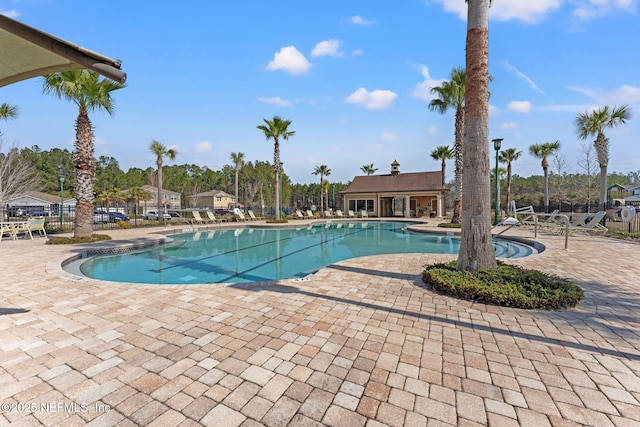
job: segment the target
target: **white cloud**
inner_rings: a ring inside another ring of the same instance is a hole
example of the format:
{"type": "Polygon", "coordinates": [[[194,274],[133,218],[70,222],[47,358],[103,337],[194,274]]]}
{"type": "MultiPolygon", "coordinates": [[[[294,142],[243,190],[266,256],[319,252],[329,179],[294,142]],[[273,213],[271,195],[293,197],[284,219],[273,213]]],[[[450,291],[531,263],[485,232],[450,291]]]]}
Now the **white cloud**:
{"type": "Polygon", "coordinates": [[[624,85],[619,88],[608,92],[600,93],[594,89],[581,87],[569,86],[568,89],[582,94],[590,98],[595,102],[599,104],[629,104],[640,103],[640,87],[627,85],[624,85]]]}
{"type": "Polygon", "coordinates": [[[532,107],[531,103],[528,101],[511,101],[508,105],[508,109],[515,112],[526,113],[530,112],[532,107]]]}
{"type": "Polygon", "coordinates": [[[624,85],[619,88],[613,91],[600,94],[596,96],[596,102],[603,104],[623,104],[640,103],[640,87],[631,86],[627,85],[624,85]]]}
{"type": "Polygon", "coordinates": [[[195,151],[199,153],[211,151],[213,147],[212,144],[207,141],[202,141],[196,145],[195,151]]]}
{"type": "Polygon", "coordinates": [[[15,19],[19,17],[20,15],[21,14],[17,11],[15,10],[8,10],[0,9],[0,14],[1,14],[9,18],[15,19]]]}
{"type": "Polygon", "coordinates": [[[258,100],[259,102],[264,103],[270,105],[284,107],[291,107],[293,104],[289,101],[283,99],[279,97],[273,97],[269,98],[259,97],[258,100]]]}
{"type": "Polygon", "coordinates": [[[502,61],[503,65],[509,70],[513,72],[519,77],[524,80],[536,91],[543,94],[545,93],[540,89],[539,88],[533,80],[519,70],[514,66],[512,65],[507,61],[502,61]]]}
{"type": "Polygon", "coordinates": [[[446,80],[444,79],[435,79],[431,78],[428,67],[424,65],[420,65],[420,71],[424,78],[422,82],[416,84],[415,89],[411,92],[410,96],[416,98],[425,100],[430,101],[437,97],[431,93],[431,88],[439,86],[446,80]]]}
{"type": "Polygon", "coordinates": [[[340,40],[332,39],[330,40],[322,41],[316,44],[314,48],[311,53],[312,58],[313,57],[328,56],[341,57],[345,54],[339,50],[342,43],[340,40]]]}
{"type": "Polygon", "coordinates": [[[351,55],[354,56],[359,56],[364,54],[364,51],[361,49],[357,49],[353,51],[352,51],[351,55]]]}
{"type": "Polygon", "coordinates": [[[368,109],[385,109],[390,107],[397,97],[397,94],[388,90],[376,90],[369,92],[364,88],[360,88],[347,97],[345,101],[347,103],[352,103],[361,105],[368,109]]]}
{"type": "Polygon", "coordinates": [[[353,25],[363,26],[367,26],[375,24],[375,21],[370,21],[365,19],[358,15],[356,15],[348,19],[348,21],[353,25]]]}
{"type": "Polygon", "coordinates": [[[573,12],[574,17],[580,20],[587,20],[603,16],[618,10],[625,12],[635,13],[636,0],[589,0],[580,2],[578,7],[573,12]]]}
{"type": "Polygon", "coordinates": [[[312,64],[293,46],[288,46],[280,49],[280,51],[276,52],[272,61],[270,61],[266,68],[271,71],[276,70],[283,70],[293,75],[298,75],[307,74],[312,64]]]}
{"type": "Polygon", "coordinates": [[[433,125],[428,130],[428,134],[430,135],[434,135],[438,134],[439,130],[437,126],[433,125]]]}
{"type": "Polygon", "coordinates": [[[104,146],[108,144],[107,141],[101,138],[97,137],[95,137],[94,140],[94,144],[96,147],[100,146],[104,146]]]}
{"type": "MultiPolygon", "coordinates": [[[[575,19],[585,20],[603,16],[618,10],[631,13],[635,12],[637,0],[537,0],[533,1],[513,0],[493,1],[489,11],[490,18],[500,21],[517,20],[529,24],[535,24],[543,20],[566,4],[575,7],[572,13],[575,19]]],[[[456,13],[463,20],[467,20],[467,8],[465,0],[435,0],[443,5],[444,11],[456,13]]]]}
{"type": "Polygon", "coordinates": [[[505,122],[498,125],[499,130],[500,129],[515,129],[517,128],[517,124],[514,122],[505,122]]]}
{"type": "Polygon", "coordinates": [[[388,132],[384,132],[382,136],[382,140],[386,142],[389,141],[397,140],[398,138],[398,136],[394,134],[388,132]]]}

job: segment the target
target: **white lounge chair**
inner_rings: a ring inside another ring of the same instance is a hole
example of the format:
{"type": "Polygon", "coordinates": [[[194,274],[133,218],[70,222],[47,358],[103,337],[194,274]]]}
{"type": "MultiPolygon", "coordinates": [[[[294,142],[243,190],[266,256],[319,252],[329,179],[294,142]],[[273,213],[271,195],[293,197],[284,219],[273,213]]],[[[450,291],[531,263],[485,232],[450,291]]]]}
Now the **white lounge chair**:
{"type": "Polygon", "coordinates": [[[344,218],[343,212],[340,210],[336,210],[335,213],[335,217],[338,218],[344,218]]]}
{"type": "Polygon", "coordinates": [[[600,211],[593,216],[588,222],[584,221],[574,226],[572,225],[569,226],[569,233],[575,232],[579,233],[588,234],[588,232],[605,233],[609,230],[600,224],[603,218],[605,218],[606,214],[604,211],[600,211]]]}
{"type": "Polygon", "coordinates": [[[348,210],[348,217],[351,218],[355,218],[355,214],[353,210],[348,210]]]}
{"type": "Polygon", "coordinates": [[[315,217],[311,210],[307,210],[306,213],[306,218],[309,219],[314,219],[315,217]]]}
{"type": "Polygon", "coordinates": [[[205,222],[198,211],[192,211],[193,219],[194,217],[194,222],[198,224],[202,224],[205,222]]]}
{"type": "Polygon", "coordinates": [[[366,210],[361,210],[360,213],[360,217],[363,218],[368,218],[368,214],[366,210]]]}
{"type": "Polygon", "coordinates": [[[210,211],[206,211],[206,213],[210,221],[210,222],[215,223],[225,222],[226,220],[227,219],[222,217],[220,218],[216,217],[214,213],[210,211]]]}
{"type": "Polygon", "coordinates": [[[265,219],[262,217],[256,217],[256,216],[252,210],[248,210],[248,213],[250,217],[250,219],[255,221],[265,219]]]}
{"type": "Polygon", "coordinates": [[[296,210],[296,215],[295,219],[305,219],[304,215],[303,214],[300,210],[296,210]]]}
{"type": "Polygon", "coordinates": [[[324,217],[327,218],[333,218],[333,216],[330,211],[326,210],[324,212],[324,217]]]}
{"type": "Polygon", "coordinates": [[[236,214],[237,214],[237,215],[241,221],[248,221],[248,220],[245,216],[243,212],[238,210],[236,214]]]}

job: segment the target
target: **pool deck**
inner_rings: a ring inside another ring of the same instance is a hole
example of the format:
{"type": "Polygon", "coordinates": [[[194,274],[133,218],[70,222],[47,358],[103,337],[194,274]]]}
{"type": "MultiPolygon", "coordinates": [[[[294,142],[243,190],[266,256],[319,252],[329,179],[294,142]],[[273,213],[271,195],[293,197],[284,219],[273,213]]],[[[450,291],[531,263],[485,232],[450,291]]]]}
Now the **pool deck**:
{"type": "MultiPolygon", "coordinates": [[[[0,241],[0,425],[191,426],[442,426],[449,425],[534,426],[640,426],[640,243],[591,236],[572,236],[565,251],[563,237],[539,233],[538,238],[548,249],[537,255],[508,262],[570,278],[584,289],[586,298],[576,309],[556,312],[519,310],[473,303],[440,295],[423,286],[420,275],[424,264],[449,260],[454,256],[421,254],[372,256],[340,262],[303,279],[256,284],[226,285],[143,285],[103,282],[75,277],[59,268],[62,261],[85,250],[82,246],[45,246],[45,239],[0,241]]],[[[161,238],[158,228],[106,231],[116,240],[102,245],[138,244],[161,238]]],[[[508,235],[534,238],[531,229],[511,229],[508,235]]]]}

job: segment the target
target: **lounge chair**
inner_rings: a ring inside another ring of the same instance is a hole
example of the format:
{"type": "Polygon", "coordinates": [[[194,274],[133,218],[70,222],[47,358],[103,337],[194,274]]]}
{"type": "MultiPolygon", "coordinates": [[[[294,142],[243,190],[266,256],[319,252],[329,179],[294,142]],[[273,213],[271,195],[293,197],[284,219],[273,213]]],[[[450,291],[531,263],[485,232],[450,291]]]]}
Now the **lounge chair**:
{"type": "Polygon", "coordinates": [[[31,233],[37,232],[41,235],[44,235],[45,239],[47,236],[45,228],[45,219],[43,218],[31,218],[27,220],[31,233]]]}
{"type": "Polygon", "coordinates": [[[360,213],[360,217],[363,218],[368,218],[368,214],[366,210],[361,210],[360,213]]]}
{"type": "Polygon", "coordinates": [[[580,233],[588,234],[588,232],[605,233],[609,230],[600,224],[603,218],[605,218],[606,214],[604,211],[600,211],[593,216],[590,221],[585,223],[586,220],[579,224],[574,226],[572,224],[569,228],[569,233],[575,232],[580,233]]]}
{"type": "Polygon", "coordinates": [[[193,219],[194,217],[194,222],[198,224],[202,224],[205,222],[198,211],[192,211],[193,219]]]}
{"type": "Polygon", "coordinates": [[[335,213],[335,217],[338,218],[344,218],[343,212],[340,210],[336,210],[335,213]]]}
{"type": "Polygon", "coordinates": [[[227,220],[224,218],[217,218],[214,213],[210,211],[206,211],[207,217],[208,217],[210,222],[215,223],[219,223],[227,220]]]}
{"type": "Polygon", "coordinates": [[[252,210],[248,210],[248,214],[249,214],[251,220],[257,221],[258,220],[262,220],[265,218],[263,217],[256,217],[256,216],[252,210]]]}
{"type": "MultiPolygon", "coordinates": [[[[550,223],[544,223],[544,227],[552,232],[556,232],[562,234],[565,230],[567,228],[566,219],[562,218],[562,219],[556,222],[550,223]]],[[[584,225],[589,218],[589,213],[583,213],[577,216],[575,215],[572,216],[572,220],[569,224],[569,229],[580,226],[584,225]]]]}
{"type": "Polygon", "coordinates": [[[305,219],[304,215],[302,213],[300,210],[296,210],[296,214],[295,219],[305,219]]]}
{"type": "Polygon", "coordinates": [[[348,210],[348,217],[351,218],[355,218],[355,214],[353,210],[348,210]]]}
{"type": "Polygon", "coordinates": [[[333,215],[329,212],[331,211],[325,210],[324,213],[324,217],[327,218],[333,218],[333,215]]]}
{"type": "Polygon", "coordinates": [[[309,219],[314,219],[315,217],[311,210],[307,210],[306,213],[306,218],[309,219]]]}
{"type": "Polygon", "coordinates": [[[241,221],[248,221],[248,220],[245,216],[243,212],[238,210],[236,214],[237,214],[237,215],[241,221]]]}

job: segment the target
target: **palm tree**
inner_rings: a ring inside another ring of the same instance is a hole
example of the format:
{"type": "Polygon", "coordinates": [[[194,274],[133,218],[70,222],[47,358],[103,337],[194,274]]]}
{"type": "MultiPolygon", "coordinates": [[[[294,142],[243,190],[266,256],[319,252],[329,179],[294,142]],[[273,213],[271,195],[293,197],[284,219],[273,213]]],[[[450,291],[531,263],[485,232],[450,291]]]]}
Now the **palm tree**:
{"type": "Polygon", "coordinates": [[[455,162],[455,182],[456,192],[454,206],[453,223],[459,223],[461,216],[462,195],[463,151],[465,116],[465,101],[466,73],[464,69],[460,68],[456,68],[451,71],[450,81],[443,82],[441,86],[432,88],[430,91],[438,97],[429,103],[429,109],[442,114],[446,113],[449,108],[455,109],[455,140],[454,144],[455,162]]]}
{"type": "Polygon", "coordinates": [[[277,215],[276,219],[280,220],[280,190],[279,186],[280,182],[280,171],[281,167],[280,156],[279,139],[288,140],[291,136],[295,135],[295,131],[289,131],[288,128],[291,124],[291,120],[285,120],[275,115],[272,120],[263,119],[266,125],[258,125],[257,129],[262,130],[267,140],[272,139],[274,140],[274,163],[275,185],[275,199],[274,204],[276,209],[277,215]]]}
{"type": "Polygon", "coordinates": [[[177,150],[165,146],[160,142],[156,140],[152,140],[149,147],[150,151],[156,156],[157,172],[157,190],[158,212],[159,213],[163,210],[166,214],[166,206],[163,201],[162,187],[163,175],[162,166],[164,156],[171,160],[175,159],[177,155],[177,150]]]}
{"type": "Polygon", "coordinates": [[[530,154],[535,157],[541,159],[541,165],[543,170],[544,176],[544,202],[545,212],[549,212],[548,176],[548,172],[549,164],[547,158],[552,155],[560,149],[560,141],[556,141],[551,143],[535,144],[530,146],[529,149],[530,154]]]}
{"type": "Polygon", "coordinates": [[[370,165],[364,165],[360,168],[362,172],[367,174],[367,176],[369,176],[375,173],[378,169],[379,168],[374,168],[374,165],[372,164],[368,164],[370,165]]]}
{"type": "Polygon", "coordinates": [[[476,272],[480,269],[495,268],[497,265],[491,237],[490,180],[488,125],[489,95],[488,52],[489,48],[488,27],[488,11],[491,0],[468,0],[468,10],[466,48],[465,115],[464,134],[462,198],[465,202],[462,208],[462,220],[461,237],[457,269],[463,271],[476,272]]]}
{"type": "Polygon", "coordinates": [[[431,152],[430,156],[435,160],[441,160],[442,188],[444,188],[446,183],[446,160],[454,157],[454,151],[448,146],[439,146],[431,152]]]}
{"type": "Polygon", "coordinates": [[[324,185],[323,185],[325,176],[329,176],[331,173],[331,169],[330,169],[325,165],[315,166],[314,172],[311,173],[314,175],[320,175],[320,192],[321,190],[320,202],[321,206],[320,207],[320,212],[324,211],[323,205],[324,185]]]}
{"type": "Polygon", "coordinates": [[[140,211],[139,204],[140,200],[146,201],[151,200],[152,196],[149,192],[140,187],[134,187],[126,191],[128,201],[129,200],[134,201],[135,205],[134,207],[135,211],[136,218],[140,211]]]}
{"type": "Polygon", "coordinates": [[[631,108],[624,104],[623,106],[610,108],[607,106],[594,110],[592,113],[584,112],[578,115],[575,120],[576,131],[580,139],[585,140],[591,136],[597,136],[594,142],[600,167],[600,197],[599,201],[600,209],[605,210],[607,199],[607,172],[609,157],[609,142],[604,133],[604,129],[613,128],[624,124],[632,117],[631,108]]]}
{"type": "Polygon", "coordinates": [[[506,206],[507,213],[510,207],[511,195],[512,168],[512,162],[516,161],[522,154],[522,151],[518,151],[514,148],[510,148],[500,152],[499,157],[499,162],[507,164],[507,183],[506,206]]]}
{"type": "Polygon", "coordinates": [[[107,79],[101,79],[98,73],[88,70],[74,70],[55,73],[44,76],[43,92],[74,103],[80,108],[76,122],[76,137],[74,154],[76,211],[74,237],[90,237],[93,232],[93,201],[94,197],[93,184],[95,173],[93,134],[93,127],[89,118],[88,112],[103,110],[112,115],[114,111],[114,101],[110,93],[127,86],[107,79]]]}
{"type": "Polygon", "coordinates": [[[0,120],[7,121],[14,119],[18,116],[18,108],[19,107],[10,105],[7,103],[2,103],[4,104],[0,104],[0,120]]]}
{"type": "Polygon", "coordinates": [[[245,154],[241,152],[236,153],[232,151],[231,158],[235,168],[235,192],[236,208],[239,204],[238,191],[238,182],[239,168],[244,165],[244,160],[245,154]]]}

